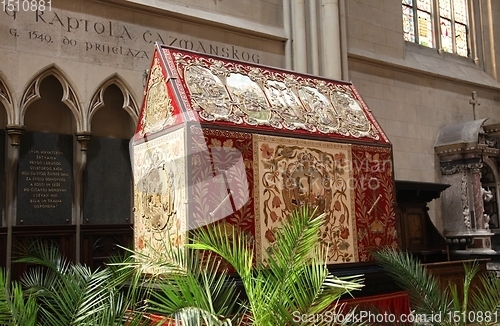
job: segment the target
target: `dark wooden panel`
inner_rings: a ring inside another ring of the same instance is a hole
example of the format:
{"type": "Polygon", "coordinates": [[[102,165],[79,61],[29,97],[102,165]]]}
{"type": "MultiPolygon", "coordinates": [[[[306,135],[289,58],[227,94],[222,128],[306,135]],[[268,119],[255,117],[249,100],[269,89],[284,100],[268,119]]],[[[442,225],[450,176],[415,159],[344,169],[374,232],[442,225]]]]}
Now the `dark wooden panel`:
{"type": "Polygon", "coordinates": [[[129,151],[129,140],[93,137],[88,144],[88,151],[87,164],[84,173],[84,191],[83,224],[128,224],[131,220],[131,200],[132,196],[131,192],[131,169],[129,151]]]}
{"type": "Polygon", "coordinates": [[[37,241],[41,241],[55,245],[60,251],[62,255],[71,261],[75,261],[75,240],[76,228],[73,224],[69,226],[17,226],[13,227],[13,247],[11,272],[13,279],[17,279],[30,267],[23,263],[15,263],[14,261],[21,255],[23,248],[37,241]]]}
{"type": "MultiPolygon", "coordinates": [[[[463,286],[465,274],[464,263],[473,264],[472,260],[464,261],[466,260],[458,260],[456,261],[451,261],[435,263],[424,264],[430,274],[434,275],[439,281],[440,285],[443,290],[448,287],[450,283],[457,285],[458,297],[463,298],[463,286]]],[[[471,281],[472,288],[476,287],[480,288],[481,286],[480,281],[478,276],[488,271],[486,265],[489,259],[475,259],[479,266],[479,271],[475,278],[471,281]]]]}
{"type": "Polygon", "coordinates": [[[362,275],[364,287],[359,291],[353,291],[353,293],[344,295],[343,299],[347,299],[353,296],[358,297],[362,297],[397,292],[402,290],[387,273],[381,266],[373,262],[369,262],[365,263],[358,263],[336,264],[329,266],[329,271],[333,274],[339,277],[354,276],[362,275]]]}
{"type": "Polygon", "coordinates": [[[7,228],[1,227],[0,228],[0,268],[5,268],[6,266],[6,257],[7,239],[7,228]]]}
{"type": "Polygon", "coordinates": [[[103,265],[112,256],[123,254],[123,251],[120,247],[132,248],[133,242],[133,226],[130,224],[122,224],[118,225],[81,225],[81,262],[89,266],[94,269],[103,265]]]}

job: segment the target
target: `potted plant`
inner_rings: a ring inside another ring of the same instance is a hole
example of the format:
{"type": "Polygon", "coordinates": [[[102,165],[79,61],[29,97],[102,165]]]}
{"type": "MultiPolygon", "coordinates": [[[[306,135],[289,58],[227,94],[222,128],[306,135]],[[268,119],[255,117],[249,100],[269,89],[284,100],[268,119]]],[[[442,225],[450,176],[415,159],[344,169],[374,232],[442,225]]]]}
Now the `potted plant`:
{"type": "Polygon", "coordinates": [[[422,317],[420,325],[447,325],[454,326],[477,325],[498,325],[500,321],[500,279],[490,274],[477,275],[479,270],[476,263],[464,264],[465,274],[463,285],[463,297],[459,296],[456,284],[449,284],[443,291],[437,278],[430,274],[425,267],[409,253],[390,248],[386,248],[375,253],[375,257],[397,283],[408,292],[412,308],[415,316],[422,317]],[[479,286],[473,285],[471,280],[475,277],[479,277],[479,286]]]}
{"type": "MultiPolygon", "coordinates": [[[[218,223],[194,230],[192,237],[192,242],[182,250],[177,248],[163,252],[165,259],[150,263],[160,265],[156,270],[165,270],[154,276],[154,288],[148,300],[148,310],[164,317],[163,322],[179,321],[181,325],[253,325],[257,326],[282,325],[304,325],[311,324],[297,316],[311,316],[333,308],[336,302],[342,295],[361,288],[362,282],[359,276],[344,278],[338,278],[330,274],[325,263],[325,252],[320,245],[320,232],[325,216],[316,214],[303,206],[288,217],[276,235],[275,245],[271,247],[264,262],[255,262],[252,240],[238,234],[237,230],[223,223],[218,223]],[[226,264],[230,265],[236,275],[229,275],[226,264]],[[242,285],[243,293],[238,292],[237,282],[242,285]]],[[[148,261],[143,257],[139,257],[138,261],[148,261]]]]}

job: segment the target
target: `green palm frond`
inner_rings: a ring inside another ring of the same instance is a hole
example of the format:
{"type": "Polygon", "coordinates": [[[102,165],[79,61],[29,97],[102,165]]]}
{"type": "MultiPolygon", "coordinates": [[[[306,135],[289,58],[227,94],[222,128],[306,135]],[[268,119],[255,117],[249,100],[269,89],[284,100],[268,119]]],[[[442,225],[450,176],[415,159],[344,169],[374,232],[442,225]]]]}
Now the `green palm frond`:
{"type": "Polygon", "coordinates": [[[68,271],[71,265],[70,261],[61,255],[57,247],[53,244],[41,241],[42,240],[36,240],[20,247],[20,257],[14,260],[16,262],[42,266],[55,272],[63,274],[68,271]]]}
{"type": "Polygon", "coordinates": [[[178,320],[190,321],[187,325],[196,325],[205,321],[211,321],[206,325],[229,325],[239,316],[238,301],[238,293],[235,284],[228,277],[226,272],[220,269],[220,263],[209,257],[202,259],[197,255],[190,253],[188,268],[181,273],[172,273],[163,275],[155,280],[151,297],[148,301],[148,310],[166,315],[178,320]],[[224,316],[235,316],[231,319],[224,316]]]}
{"type": "Polygon", "coordinates": [[[314,217],[314,212],[310,214],[309,209],[305,206],[293,212],[286,222],[282,226],[277,237],[277,240],[270,249],[267,261],[267,267],[273,271],[279,278],[288,278],[294,271],[303,267],[304,263],[313,258],[312,251],[316,250],[319,246],[320,242],[319,234],[321,226],[324,222],[325,215],[323,214],[314,217]]]}
{"type": "Polygon", "coordinates": [[[25,296],[21,287],[18,282],[11,282],[9,286],[7,280],[7,276],[4,270],[0,268],[0,325],[13,326],[34,326],[36,323],[38,308],[35,298],[30,295],[25,296]]]}
{"type": "Polygon", "coordinates": [[[122,325],[128,308],[134,305],[138,297],[136,293],[132,275],[137,275],[129,271],[120,274],[116,270],[109,268],[93,271],[89,268],[80,264],[72,263],[62,257],[56,247],[36,241],[24,249],[27,256],[15,260],[33,265],[20,279],[28,298],[32,298],[38,308],[38,325],[62,326],[81,325],[122,325]]]}
{"type": "MultiPolygon", "coordinates": [[[[464,272],[465,274],[463,288],[463,298],[460,298],[462,305],[460,311],[466,316],[468,315],[469,299],[469,292],[471,288],[471,284],[473,279],[479,271],[479,265],[475,262],[471,264],[464,264],[464,272]]],[[[455,307],[457,304],[455,298],[454,303],[455,307]]],[[[464,324],[465,326],[465,321],[464,324]]]]}
{"type": "Polygon", "coordinates": [[[480,276],[480,287],[475,291],[471,291],[470,310],[476,312],[480,311],[486,313],[490,316],[490,323],[485,322],[484,325],[496,325],[500,320],[500,278],[491,273],[487,273],[480,276]]]}
{"type": "Polygon", "coordinates": [[[218,255],[231,264],[241,278],[247,298],[246,306],[250,312],[250,317],[254,325],[296,325],[291,314],[295,311],[308,312],[319,312],[331,306],[344,293],[361,288],[360,279],[355,277],[350,279],[340,279],[329,274],[325,261],[326,256],[319,246],[319,239],[320,229],[324,221],[325,215],[317,215],[306,207],[302,207],[293,213],[281,226],[276,234],[276,241],[270,249],[264,263],[257,262],[254,269],[253,264],[253,243],[225,224],[218,224],[196,230],[193,243],[188,246],[192,249],[209,251],[218,255]]]}
{"type": "Polygon", "coordinates": [[[75,265],[65,274],[57,279],[50,292],[44,292],[37,296],[40,307],[40,317],[44,324],[49,325],[84,325],[97,318],[110,308],[110,296],[108,284],[111,273],[107,270],[103,270],[92,272],[89,268],[79,265],[75,265]]]}
{"type": "Polygon", "coordinates": [[[357,276],[350,279],[340,279],[330,274],[325,263],[326,259],[326,250],[320,247],[320,230],[325,218],[324,214],[316,215],[314,211],[310,212],[306,205],[292,213],[288,221],[284,223],[277,235],[276,245],[270,251],[267,261],[269,274],[276,278],[277,292],[277,298],[285,299],[287,307],[306,313],[318,313],[330,306],[334,301],[347,292],[361,288],[361,278],[357,276]]]}
{"type": "Polygon", "coordinates": [[[253,253],[253,241],[244,234],[239,233],[237,229],[224,223],[212,225],[195,230],[192,243],[188,244],[187,248],[204,251],[208,251],[216,254],[226,261],[233,267],[244,283],[251,279],[254,258],[253,253]]]}
{"type": "Polygon", "coordinates": [[[407,290],[409,295],[411,304],[417,313],[433,314],[440,313],[443,317],[450,308],[451,300],[447,291],[442,291],[436,278],[428,273],[424,267],[408,253],[399,251],[391,248],[385,248],[373,254],[383,268],[384,267],[396,282],[403,288],[407,290]]]}
{"type": "Polygon", "coordinates": [[[375,253],[375,257],[401,287],[408,291],[412,308],[419,314],[440,315],[441,319],[438,325],[472,325],[471,321],[475,325],[498,325],[498,316],[500,312],[500,280],[487,274],[480,275],[480,286],[474,285],[472,281],[480,271],[478,262],[464,263],[464,278],[462,286],[463,292],[461,297],[456,283],[449,283],[442,291],[437,278],[433,277],[419,261],[407,253],[387,248],[375,253]]]}
{"type": "MultiPolygon", "coordinates": [[[[149,290],[154,279],[146,277],[136,265],[133,255],[128,248],[123,248],[126,254],[123,256],[112,256],[106,266],[112,275],[110,279],[110,288],[118,290],[122,295],[120,299],[124,301],[119,305],[113,304],[110,305],[116,307],[121,307],[121,309],[128,309],[134,312],[134,316],[136,320],[142,319],[142,313],[145,308],[145,303],[149,297],[149,290]]],[[[129,320],[128,325],[133,325],[132,321],[129,320]]],[[[132,317],[129,313],[128,318],[132,317]]]]}
{"type": "Polygon", "coordinates": [[[132,250],[126,249],[131,253],[134,260],[136,268],[138,269],[143,273],[147,274],[154,278],[158,276],[171,274],[172,273],[181,273],[187,269],[187,259],[186,252],[183,246],[175,246],[170,242],[171,234],[167,232],[163,236],[163,240],[157,242],[158,247],[149,246],[149,255],[139,252],[135,252],[132,250]]]}

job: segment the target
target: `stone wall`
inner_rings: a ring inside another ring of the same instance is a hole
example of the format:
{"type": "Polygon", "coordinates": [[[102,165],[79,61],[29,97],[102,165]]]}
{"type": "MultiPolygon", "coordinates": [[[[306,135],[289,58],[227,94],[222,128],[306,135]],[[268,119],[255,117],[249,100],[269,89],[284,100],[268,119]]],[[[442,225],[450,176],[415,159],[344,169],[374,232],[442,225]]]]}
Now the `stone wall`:
{"type": "MultiPolygon", "coordinates": [[[[429,182],[443,182],[439,168],[439,162],[434,151],[434,144],[439,131],[446,125],[473,120],[473,110],[469,102],[473,90],[477,92],[480,105],[477,109],[476,119],[489,118],[486,124],[498,122],[498,108],[500,84],[495,80],[495,73],[490,69],[492,58],[485,53],[476,61],[445,53],[439,54],[437,50],[404,42],[402,27],[401,1],[395,0],[374,1],[364,0],[348,1],[348,38],[349,76],[386,132],[394,147],[394,166],[396,179],[429,182]]],[[[431,203],[430,215],[441,230],[443,226],[441,205],[438,199],[431,203]]],[[[491,17],[499,16],[498,4],[493,4],[491,17]]],[[[484,47],[492,45],[485,41],[484,47]]]]}
{"type": "MultiPolygon", "coordinates": [[[[115,4],[99,1],[69,0],[53,0],[44,12],[20,9],[16,11],[0,11],[0,58],[0,76],[13,98],[12,109],[22,111],[22,96],[29,84],[40,72],[55,66],[72,87],[81,110],[89,110],[93,99],[103,83],[116,75],[129,90],[132,98],[138,105],[142,99],[144,71],[149,67],[155,42],[239,60],[279,67],[284,67],[283,31],[275,26],[280,23],[281,7],[274,1],[252,1],[248,11],[240,2],[227,6],[216,0],[213,8],[212,1],[203,2],[209,7],[198,6],[198,10],[217,12],[219,18],[232,14],[231,20],[240,28],[225,28],[221,21],[218,25],[207,17],[179,16],[179,12],[158,9],[151,11],[147,5],[135,6],[128,0],[115,4]],[[259,26],[259,30],[267,30],[265,24],[274,24],[267,33],[261,36],[242,34],[241,30],[259,26]],[[258,19],[262,11],[267,14],[258,19]]],[[[184,3],[186,10],[193,6],[184,3]]]]}

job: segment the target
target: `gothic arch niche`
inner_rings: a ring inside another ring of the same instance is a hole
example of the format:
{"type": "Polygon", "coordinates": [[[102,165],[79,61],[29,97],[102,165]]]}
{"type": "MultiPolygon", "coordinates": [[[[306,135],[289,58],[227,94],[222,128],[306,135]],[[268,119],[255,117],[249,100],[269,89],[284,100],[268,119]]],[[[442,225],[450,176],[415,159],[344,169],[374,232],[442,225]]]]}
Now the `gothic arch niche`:
{"type": "Polygon", "coordinates": [[[5,128],[7,124],[7,116],[6,112],[7,110],[4,104],[0,100],[0,129],[5,130],[5,128]]]}
{"type": "MultiPolygon", "coordinates": [[[[0,227],[7,225],[5,218],[5,204],[4,206],[5,200],[5,154],[5,131],[7,123],[7,110],[4,104],[0,100],[0,227]]],[[[0,94],[1,92],[1,86],[2,82],[0,79],[0,94]]],[[[0,247],[2,243],[0,239],[0,247]]],[[[1,239],[1,230],[0,232],[0,237],[1,239]]]]}
{"type": "Polygon", "coordinates": [[[7,123],[7,112],[12,112],[13,104],[11,94],[5,82],[3,80],[0,72],[0,249],[0,267],[6,267],[6,250],[3,248],[7,248],[7,222],[5,212],[5,186],[6,182],[5,169],[5,130],[7,123]]]}
{"type": "Polygon", "coordinates": [[[488,216],[489,220],[488,222],[490,230],[498,230],[500,227],[499,213],[498,206],[498,173],[494,170],[495,162],[489,161],[485,161],[481,170],[481,184],[483,189],[488,192],[489,196],[486,200],[483,194],[484,213],[488,216]]]}
{"type": "Polygon", "coordinates": [[[69,107],[61,101],[64,94],[63,87],[59,80],[54,75],[50,75],[40,80],[38,91],[38,98],[27,105],[24,109],[24,124],[27,131],[57,133],[71,135],[76,131],[75,120],[69,107]]]}
{"type": "Polygon", "coordinates": [[[55,69],[49,69],[32,80],[24,93],[21,104],[21,115],[20,120],[26,129],[25,134],[21,137],[18,170],[16,225],[73,225],[72,211],[73,193],[73,135],[77,129],[76,119],[72,112],[77,108],[74,104],[78,102],[73,90],[62,76],[55,69]]]}
{"type": "Polygon", "coordinates": [[[129,140],[134,136],[137,107],[130,92],[123,82],[118,77],[114,76],[99,87],[94,96],[89,110],[90,128],[92,135],[88,145],[87,165],[84,174],[83,224],[92,225],[115,224],[131,224],[132,195],[131,182],[131,170],[129,150],[129,140]]]}
{"type": "Polygon", "coordinates": [[[13,121],[13,110],[14,104],[12,98],[11,93],[5,82],[3,80],[1,72],[0,74],[0,128],[5,129],[5,127],[8,123],[8,121],[13,121]],[[10,116],[8,119],[8,115],[10,116]]]}
{"type": "Polygon", "coordinates": [[[135,130],[135,125],[134,121],[128,112],[123,108],[125,103],[125,98],[119,87],[115,84],[111,84],[104,89],[102,93],[102,101],[99,106],[94,112],[91,118],[91,127],[92,135],[96,137],[104,137],[125,139],[129,139],[132,137],[135,130]]]}

